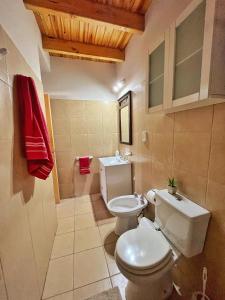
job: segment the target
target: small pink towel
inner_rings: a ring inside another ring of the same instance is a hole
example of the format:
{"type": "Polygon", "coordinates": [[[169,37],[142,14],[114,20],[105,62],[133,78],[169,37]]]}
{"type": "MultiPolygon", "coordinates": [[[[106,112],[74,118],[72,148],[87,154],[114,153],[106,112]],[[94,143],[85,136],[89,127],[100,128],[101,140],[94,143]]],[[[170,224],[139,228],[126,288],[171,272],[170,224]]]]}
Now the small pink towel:
{"type": "Polygon", "coordinates": [[[81,175],[90,174],[90,158],[88,157],[80,157],[79,159],[79,163],[80,173],[81,175]]]}

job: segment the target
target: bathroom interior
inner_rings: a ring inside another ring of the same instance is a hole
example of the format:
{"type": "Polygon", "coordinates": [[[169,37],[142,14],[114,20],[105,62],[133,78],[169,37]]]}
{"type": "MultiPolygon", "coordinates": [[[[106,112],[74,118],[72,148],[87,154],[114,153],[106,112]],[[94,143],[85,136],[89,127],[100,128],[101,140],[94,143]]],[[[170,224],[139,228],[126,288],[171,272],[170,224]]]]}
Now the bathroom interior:
{"type": "Polygon", "coordinates": [[[225,0],[54,0],[0,0],[0,300],[159,300],[163,299],[218,300],[225,299],[225,0]]]}

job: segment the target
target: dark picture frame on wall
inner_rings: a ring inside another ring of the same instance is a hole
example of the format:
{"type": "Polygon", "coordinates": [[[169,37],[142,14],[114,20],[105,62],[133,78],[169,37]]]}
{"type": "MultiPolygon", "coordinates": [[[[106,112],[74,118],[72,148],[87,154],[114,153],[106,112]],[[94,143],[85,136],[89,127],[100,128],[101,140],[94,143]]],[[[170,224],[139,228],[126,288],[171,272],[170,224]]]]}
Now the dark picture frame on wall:
{"type": "Polygon", "coordinates": [[[127,93],[120,98],[118,99],[119,107],[119,131],[120,143],[123,144],[132,145],[132,93],[133,92],[129,91],[127,93]]]}

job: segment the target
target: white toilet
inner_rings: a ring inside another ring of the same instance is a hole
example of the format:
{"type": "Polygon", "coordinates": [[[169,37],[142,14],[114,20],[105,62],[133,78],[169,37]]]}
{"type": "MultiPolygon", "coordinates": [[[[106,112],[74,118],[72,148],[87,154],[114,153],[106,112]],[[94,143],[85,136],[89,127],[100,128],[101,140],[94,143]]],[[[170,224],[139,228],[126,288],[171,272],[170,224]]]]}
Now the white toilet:
{"type": "Polygon", "coordinates": [[[156,193],[155,200],[155,219],[154,223],[145,218],[141,219],[138,228],[128,231],[121,235],[116,244],[115,255],[116,262],[122,274],[129,280],[126,289],[126,300],[157,300],[166,299],[171,295],[173,288],[173,282],[171,273],[173,265],[181,253],[187,257],[191,257],[202,252],[204,244],[210,213],[205,209],[184,197],[181,201],[177,200],[174,196],[170,195],[166,190],[161,190],[156,193]]]}
{"type": "Polygon", "coordinates": [[[132,229],[137,227],[138,223],[138,217],[142,210],[147,206],[148,202],[145,198],[137,195],[124,195],[126,196],[122,196],[114,198],[107,203],[107,207],[111,214],[117,217],[117,220],[115,228],[115,234],[120,235],[128,230],[132,229]]]}

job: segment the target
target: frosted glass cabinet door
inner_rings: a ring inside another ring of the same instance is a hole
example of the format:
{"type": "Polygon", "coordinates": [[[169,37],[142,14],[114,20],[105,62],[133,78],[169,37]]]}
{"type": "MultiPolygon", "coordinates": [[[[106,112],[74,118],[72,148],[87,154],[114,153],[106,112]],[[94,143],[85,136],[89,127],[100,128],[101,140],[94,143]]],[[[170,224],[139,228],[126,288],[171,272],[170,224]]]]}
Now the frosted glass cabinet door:
{"type": "Polygon", "coordinates": [[[204,43],[204,35],[206,8],[206,0],[194,0],[181,15],[171,27],[170,32],[170,65],[169,69],[170,75],[170,105],[173,106],[194,102],[199,100],[201,80],[203,47],[204,43]]]}
{"type": "Polygon", "coordinates": [[[165,41],[163,40],[150,52],[149,56],[148,75],[148,108],[151,112],[152,109],[158,109],[162,108],[164,93],[164,81],[165,73],[164,75],[165,63],[165,41]]]}

